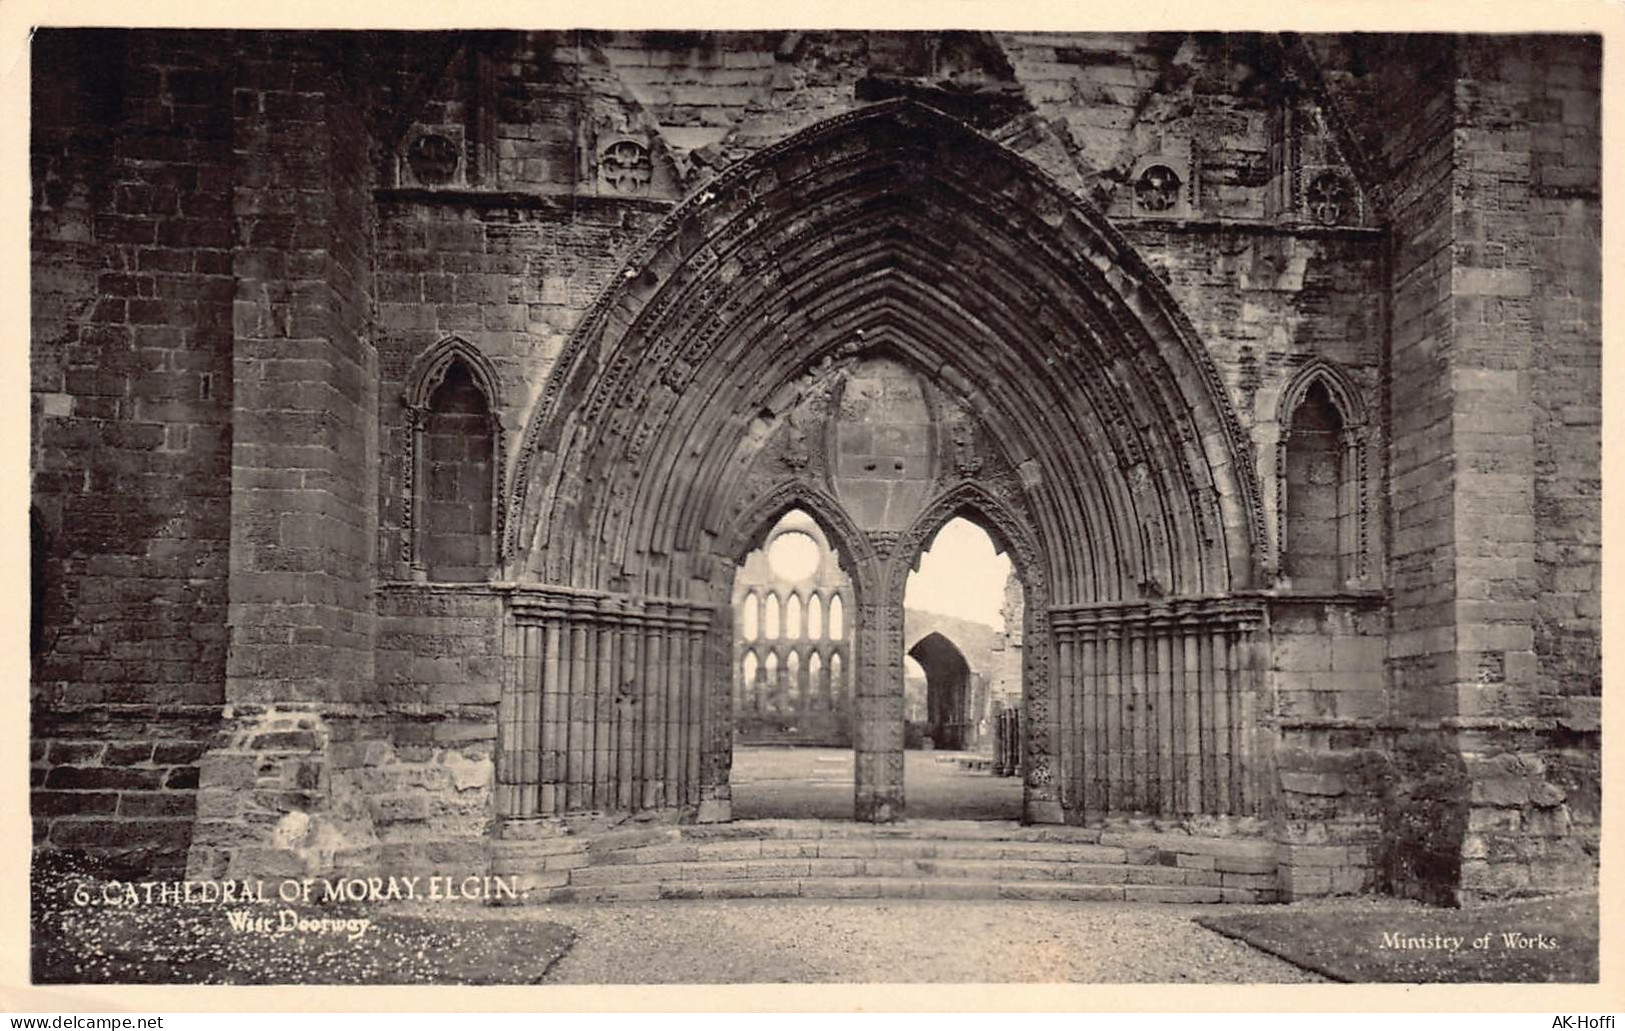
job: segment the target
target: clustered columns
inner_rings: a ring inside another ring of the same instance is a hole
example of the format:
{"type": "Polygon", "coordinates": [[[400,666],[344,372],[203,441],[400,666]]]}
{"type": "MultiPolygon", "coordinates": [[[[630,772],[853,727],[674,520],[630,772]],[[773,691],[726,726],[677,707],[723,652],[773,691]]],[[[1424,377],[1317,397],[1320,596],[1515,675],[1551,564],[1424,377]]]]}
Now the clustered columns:
{"type": "Polygon", "coordinates": [[[516,589],[511,600],[502,706],[504,724],[497,772],[499,813],[509,817],[546,817],[609,811],[674,810],[692,815],[702,810],[701,770],[707,751],[716,745],[705,740],[707,685],[727,674],[710,642],[718,625],[717,610],[707,604],[671,599],[649,599],[561,588],[516,589]]]}
{"type": "Polygon", "coordinates": [[[1074,729],[1063,737],[1055,761],[1063,808],[1091,820],[1111,811],[1171,816],[1197,814],[1246,816],[1259,813],[1262,789],[1256,764],[1260,679],[1254,632],[1263,619],[1262,609],[1250,602],[1195,601],[1169,604],[1054,609],[1050,612],[1057,650],[1056,715],[1060,726],[1074,729]]]}

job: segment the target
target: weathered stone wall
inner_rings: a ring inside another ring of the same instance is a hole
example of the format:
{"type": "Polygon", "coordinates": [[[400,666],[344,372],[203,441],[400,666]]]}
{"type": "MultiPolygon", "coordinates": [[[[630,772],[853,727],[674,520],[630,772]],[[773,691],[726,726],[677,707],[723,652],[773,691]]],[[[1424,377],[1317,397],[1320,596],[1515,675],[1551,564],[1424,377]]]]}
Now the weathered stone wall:
{"type": "Polygon", "coordinates": [[[190,837],[198,757],[224,695],[232,394],[231,90],[235,72],[228,47],[187,32],[41,31],[35,37],[31,144],[32,204],[31,491],[44,539],[42,635],[32,674],[35,845],[79,849],[92,846],[135,866],[175,867],[190,837]]]}
{"type": "Polygon", "coordinates": [[[365,330],[371,309],[371,163],[358,100],[342,77],[347,39],[325,34],[245,34],[237,60],[235,222],[235,384],[233,420],[231,624],[228,695],[233,701],[270,703],[358,697],[372,677],[371,579],[376,508],[372,455],[376,453],[376,362],[365,330]]]}
{"type": "Polygon", "coordinates": [[[201,767],[202,807],[188,865],[195,872],[272,875],[286,871],[317,872],[368,841],[368,825],[354,811],[362,803],[345,790],[334,749],[354,734],[341,716],[373,693],[375,636],[373,602],[377,513],[377,361],[371,343],[374,162],[357,84],[353,37],[313,33],[246,33],[235,52],[233,215],[235,293],[230,612],[226,721],[201,767]]]}
{"type": "Polygon", "coordinates": [[[1583,594],[1595,586],[1596,426],[1599,345],[1596,193],[1598,46],[1594,40],[1550,37],[1423,38],[1317,43],[1387,189],[1392,253],[1390,460],[1393,607],[1389,665],[1393,717],[1408,728],[1392,747],[1395,777],[1385,836],[1387,880],[1395,891],[1448,901],[1587,881],[1595,876],[1594,795],[1578,785],[1596,783],[1597,639],[1583,594]]]}
{"type": "Polygon", "coordinates": [[[987,675],[992,665],[992,649],[996,634],[992,627],[976,621],[915,608],[906,608],[904,614],[904,648],[905,652],[931,633],[939,633],[953,643],[963,656],[972,671],[987,675]]]}
{"type": "MultiPolygon", "coordinates": [[[[1553,884],[1551,869],[1557,867],[1582,881],[1589,879],[1598,854],[1601,819],[1600,719],[1601,715],[1601,443],[1600,176],[1598,164],[1601,148],[1598,96],[1600,46],[1593,41],[1555,61],[1539,50],[1521,56],[1530,78],[1530,213],[1531,333],[1534,351],[1530,387],[1534,407],[1535,612],[1533,638],[1541,714],[1555,719],[1554,729],[1536,741],[1541,771],[1531,762],[1530,805],[1519,804],[1521,834],[1546,837],[1553,849],[1528,852],[1531,885],[1553,884]],[[1564,854],[1563,837],[1578,838],[1583,852],[1564,854]],[[1563,805],[1544,805],[1560,792],[1563,805]]],[[[1504,836],[1484,846],[1499,849],[1504,836]]]]}
{"type": "Polygon", "coordinates": [[[1385,172],[1390,233],[1388,452],[1390,617],[1387,668],[1393,717],[1417,729],[1398,744],[1393,799],[1385,812],[1382,878],[1391,890],[1431,897],[1437,884],[1453,883],[1459,872],[1459,844],[1463,815],[1458,791],[1460,759],[1437,721],[1453,709],[1447,686],[1454,680],[1454,470],[1450,450],[1450,416],[1454,390],[1447,359],[1453,324],[1450,254],[1453,105],[1448,86],[1454,73],[1453,52],[1442,40],[1390,39],[1383,55],[1355,55],[1329,72],[1355,111],[1373,161],[1385,172]]]}

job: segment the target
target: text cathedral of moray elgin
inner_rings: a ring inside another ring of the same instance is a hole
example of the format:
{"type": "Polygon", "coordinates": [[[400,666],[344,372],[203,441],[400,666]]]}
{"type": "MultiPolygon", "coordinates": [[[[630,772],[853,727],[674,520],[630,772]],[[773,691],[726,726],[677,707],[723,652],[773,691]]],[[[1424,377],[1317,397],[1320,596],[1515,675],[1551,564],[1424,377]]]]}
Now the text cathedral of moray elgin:
{"type": "MultiPolygon", "coordinates": [[[[1098,850],[1086,897],[1259,901],[1384,892],[1447,904],[1595,883],[1600,820],[1600,41],[1594,37],[936,32],[275,32],[42,29],[32,41],[32,808],[35,855],[82,854],[115,869],[197,878],[437,874],[514,876],[528,899],[682,896],[682,859],[742,857],[735,894],[780,894],[849,877],[850,894],[888,894],[887,843],[965,823],[922,819],[910,744],[933,736],[944,760],[999,737],[1013,799],[1009,836],[1098,850]],[[981,528],[1011,567],[1006,630],[972,649],[954,628],[905,634],[903,591],[923,552],[957,518],[981,528]],[[742,813],[738,757],[746,739],[846,750],[840,819],[755,819],[742,813]],[[790,525],[819,546],[805,587],[772,594],[750,557],[790,525]],[[907,719],[906,661],[954,706],[907,719]],[[666,869],[669,883],[620,876],[600,852],[666,848],[620,868],[666,869]],[[961,650],[1005,661],[1003,672],[969,671],[961,650]]],[[[995,863],[964,882],[1016,898],[995,863]]]]}

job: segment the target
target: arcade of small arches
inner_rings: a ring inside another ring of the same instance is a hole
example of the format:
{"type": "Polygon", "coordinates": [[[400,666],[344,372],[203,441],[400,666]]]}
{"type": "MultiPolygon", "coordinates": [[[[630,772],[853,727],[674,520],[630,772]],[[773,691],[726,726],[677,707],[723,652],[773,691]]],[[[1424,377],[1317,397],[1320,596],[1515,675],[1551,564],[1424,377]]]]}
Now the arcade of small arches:
{"type": "MultiPolygon", "coordinates": [[[[1017,837],[1069,841],[1139,830],[1247,841],[1286,897],[1384,889],[1517,893],[1593,867],[1600,824],[1597,504],[1595,46],[1452,36],[1448,46],[1275,34],[1132,34],[1068,44],[1011,34],[448,34],[427,51],[402,36],[201,41],[121,33],[39,41],[65,75],[38,108],[34,332],[32,750],[36,846],[185,861],[204,878],[367,861],[538,859],[556,887],[555,844],[649,827],[778,817],[746,796],[749,752],[839,752],[816,818],[878,823],[952,815],[921,765],[972,769],[991,741],[1002,750],[999,804],[973,817],[1089,828],[1017,837]],[[942,534],[972,523],[1007,566],[993,635],[909,597],[942,534]],[[1436,162],[1439,141],[1499,147],[1494,113],[1461,99],[1493,87],[1564,131],[1562,154],[1538,153],[1497,182],[1436,162]],[[1480,267],[1484,225],[1450,225],[1458,246],[1430,249],[1440,202],[1482,206],[1498,190],[1530,201],[1490,233],[1547,239],[1527,275],[1480,267]],[[134,207],[173,208],[179,175],[186,225],[131,215],[96,190],[108,162],[159,184],[134,207]],[[209,139],[167,117],[178,91],[208,95],[209,139]],[[133,338],[164,375],[117,367],[133,338]],[[273,102],[288,74],[304,78],[300,103],[273,102]],[[286,140],[331,161],[281,161],[286,140]],[[1441,324],[1433,310],[1489,313],[1441,324]]],[[[671,836],[751,837],[760,826],[671,836]]]]}
{"type": "Polygon", "coordinates": [[[786,513],[759,548],[748,554],[735,576],[732,609],[736,631],[733,652],[733,721],[736,744],[793,744],[850,747],[852,703],[846,676],[852,662],[845,617],[852,589],[824,532],[809,514],[796,510],[786,513]]]}
{"type": "Polygon", "coordinates": [[[839,591],[825,593],[815,589],[804,593],[792,589],[784,594],[770,590],[760,594],[753,590],[746,593],[739,609],[742,635],[745,641],[808,640],[812,641],[837,640],[844,638],[844,602],[839,591]],[[826,596],[829,614],[827,626],[824,619],[826,596]],[[805,625],[803,629],[803,613],[805,609],[805,625]]]}

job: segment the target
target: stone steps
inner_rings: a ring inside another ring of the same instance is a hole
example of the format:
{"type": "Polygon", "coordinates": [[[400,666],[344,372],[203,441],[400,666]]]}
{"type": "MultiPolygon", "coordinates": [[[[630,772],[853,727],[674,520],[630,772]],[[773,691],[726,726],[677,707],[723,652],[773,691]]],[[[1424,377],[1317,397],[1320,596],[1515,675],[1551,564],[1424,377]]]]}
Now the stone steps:
{"type": "Polygon", "coordinates": [[[1024,842],[837,839],[695,842],[678,842],[606,851],[592,850],[594,865],[653,864],[715,860],[835,859],[982,860],[1022,860],[1074,864],[1127,864],[1129,850],[1110,846],[1024,842]]]}
{"type": "Polygon", "coordinates": [[[787,897],[824,898],[936,898],[1098,900],[1197,903],[1275,901],[1278,885],[1273,844],[1257,837],[1203,837],[1183,833],[966,821],[914,821],[880,826],[838,821],[768,820],[712,825],[618,827],[592,835],[545,834],[547,828],[510,825],[492,845],[491,873],[514,878],[524,902],[787,897]]]}
{"type": "Polygon", "coordinates": [[[798,880],[745,880],[706,882],[665,882],[596,886],[568,886],[533,895],[529,902],[619,902],[695,899],[794,898],[821,899],[857,898],[1064,901],[1118,901],[1197,904],[1228,902],[1251,903],[1266,901],[1260,892],[1241,889],[1146,885],[1122,886],[1035,882],[1006,882],[946,879],[854,878],[811,878],[798,880]]]}

